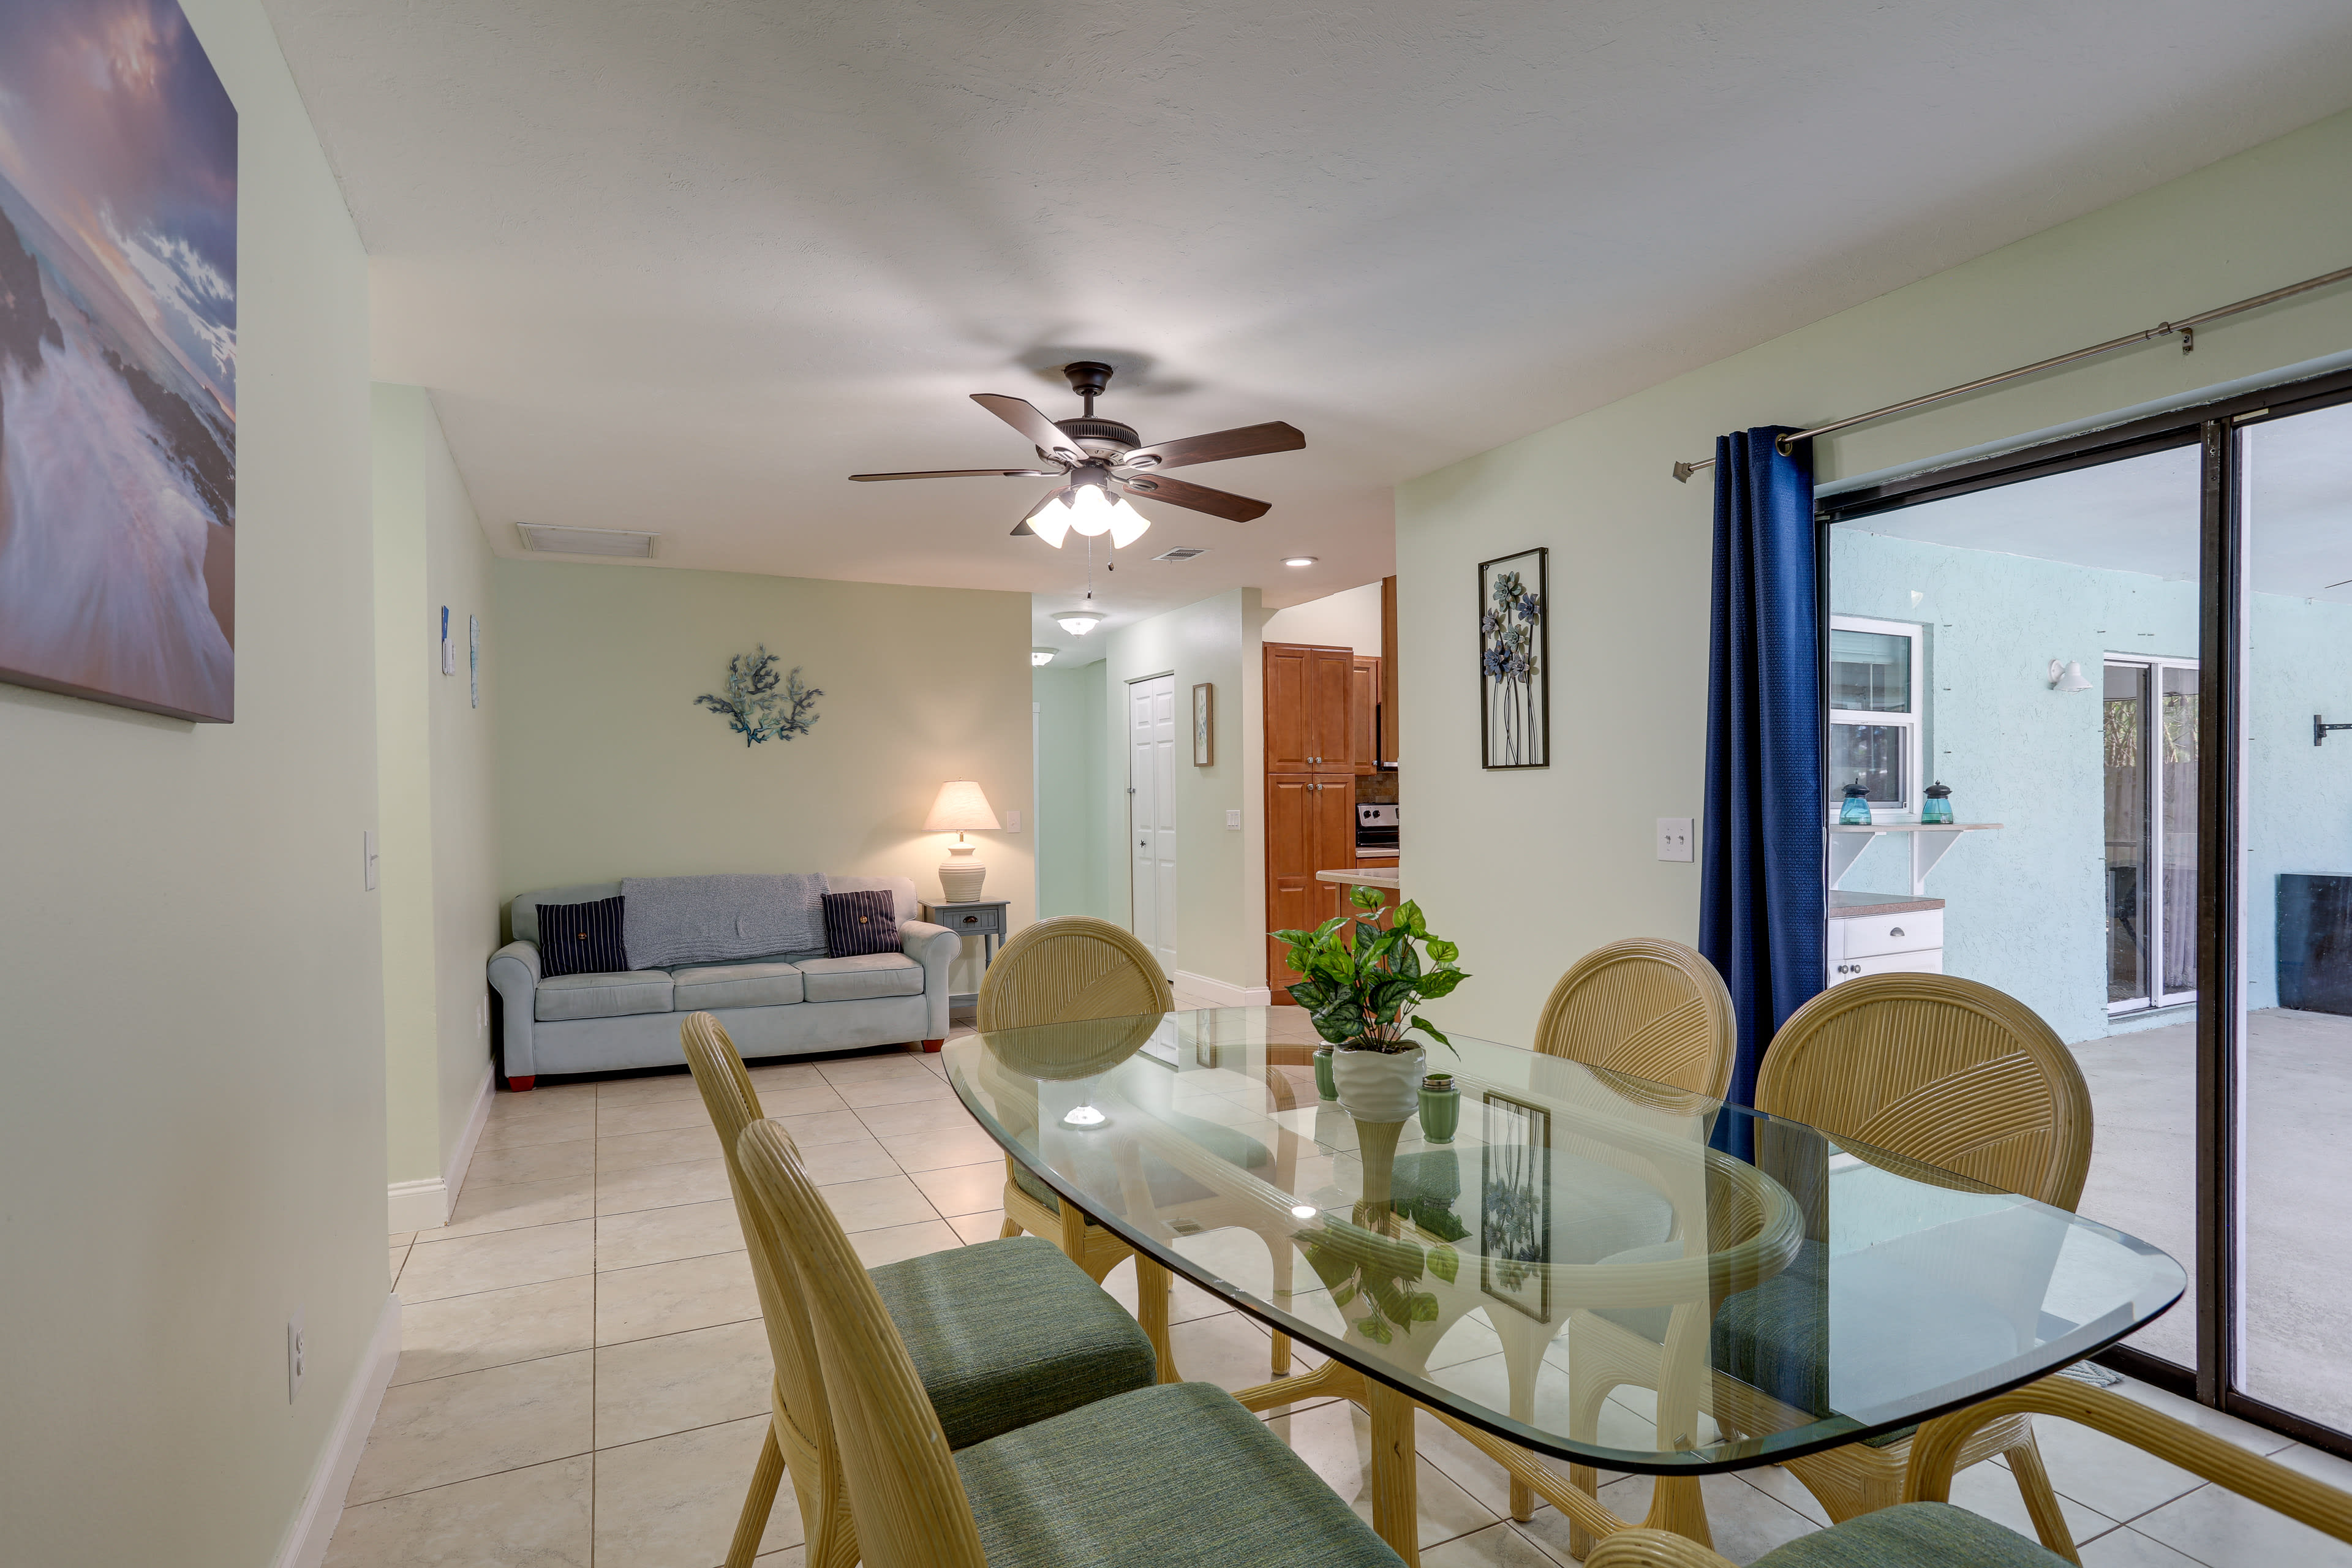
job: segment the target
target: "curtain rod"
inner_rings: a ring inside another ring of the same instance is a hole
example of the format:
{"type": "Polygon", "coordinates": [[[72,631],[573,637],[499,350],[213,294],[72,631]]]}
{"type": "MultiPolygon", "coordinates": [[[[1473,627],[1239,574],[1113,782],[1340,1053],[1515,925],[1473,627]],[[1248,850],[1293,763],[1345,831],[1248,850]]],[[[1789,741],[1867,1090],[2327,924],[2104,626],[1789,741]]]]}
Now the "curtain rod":
{"type": "MultiPolygon", "coordinates": [[[[1775,445],[1786,456],[1791,444],[1914,409],[2159,337],[2179,334],[2183,354],[2193,352],[2195,329],[2202,324],[2352,278],[2352,268],[2346,268],[2177,321],[2168,321],[2137,332],[1779,438],[1775,445]]],[[[1674,463],[1673,478],[1685,484],[1695,472],[1713,466],[1715,458],[1674,463]]]]}

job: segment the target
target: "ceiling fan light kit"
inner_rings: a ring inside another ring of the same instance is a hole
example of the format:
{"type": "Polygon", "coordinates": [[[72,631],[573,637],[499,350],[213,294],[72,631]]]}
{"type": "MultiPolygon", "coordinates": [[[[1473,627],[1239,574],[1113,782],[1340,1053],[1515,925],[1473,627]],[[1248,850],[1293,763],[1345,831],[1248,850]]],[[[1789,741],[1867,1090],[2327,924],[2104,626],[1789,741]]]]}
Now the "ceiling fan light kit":
{"type": "Polygon", "coordinates": [[[858,482],[958,477],[1049,477],[1066,481],[1047,501],[1059,499],[1069,517],[1058,520],[1048,504],[1035,508],[1011,531],[1014,536],[1036,536],[1057,547],[1072,528],[1089,537],[1109,531],[1116,548],[1139,538],[1150,523],[1125,500],[1129,494],[1238,521],[1252,521],[1270,510],[1269,503],[1160,475],[1165,468],[1304,448],[1305,437],[1292,426],[1277,421],[1146,445],[1131,426],[1095,416],[1094,400],[1105,391],[1114,371],[1107,363],[1081,361],[1062,367],[1073,389],[1085,402],[1080,417],[1055,422],[1022,398],[975,393],[972,399],[1031,441],[1038,458],[1055,468],[934,470],[851,475],[858,482]]]}

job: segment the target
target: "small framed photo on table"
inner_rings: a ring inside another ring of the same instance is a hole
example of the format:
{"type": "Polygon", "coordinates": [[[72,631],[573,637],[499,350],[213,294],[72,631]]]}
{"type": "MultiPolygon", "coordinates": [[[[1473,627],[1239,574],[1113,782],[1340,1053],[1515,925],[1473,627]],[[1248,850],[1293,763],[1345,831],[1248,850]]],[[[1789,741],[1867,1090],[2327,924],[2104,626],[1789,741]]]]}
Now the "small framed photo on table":
{"type": "Polygon", "coordinates": [[[1210,683],[1199,683],[1192,688],[1192,765],[1202,767],[1213,765],[1213,686],[1210,683]]]}
{"type": "Polygon", "coordinates": [[[1484,1097],[1484,1168],[1481,1196],[1481,1292],[1539,1321],[1550,1320],[1551,1174],[1551,1115],[1549,1110],[1488,1090],[1484,1097]]]}

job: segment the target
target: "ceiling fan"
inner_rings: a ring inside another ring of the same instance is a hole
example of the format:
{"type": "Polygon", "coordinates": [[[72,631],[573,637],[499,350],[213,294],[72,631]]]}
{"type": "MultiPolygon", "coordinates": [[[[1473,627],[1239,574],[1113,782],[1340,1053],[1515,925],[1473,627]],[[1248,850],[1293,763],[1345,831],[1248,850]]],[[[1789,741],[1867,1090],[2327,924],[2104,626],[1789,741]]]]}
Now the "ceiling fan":
{"type": "Polygon", "coordinates": [[[972,399],[1018,431],[1053,468],[944,470],[856,474],[849,479],[858,482],[956,477],[1056,477],[1067,482],[1045,496],[1011,531],[1016,536],[1038,536],[1057,548],[1072,530],[1088,537],[1109,531],[1115,548],[1129,544],[1150,525],[1125,500],[1129,496],[1156,500],[1238,522],[1253,521],[1271,509],[1265,502],[1161,475],[1169,468],[1304,448],[1305,437],[1295,426],[1276,421],[1147,445],[1129,425],[1095,416],[1094,405],[1114,374],[1109,364],[1081,361],[1062,367],[1073,390],[1085,401],[1084,414],[1076,418],[1054,422],[1023,398],[976,393],[972,399]]]}

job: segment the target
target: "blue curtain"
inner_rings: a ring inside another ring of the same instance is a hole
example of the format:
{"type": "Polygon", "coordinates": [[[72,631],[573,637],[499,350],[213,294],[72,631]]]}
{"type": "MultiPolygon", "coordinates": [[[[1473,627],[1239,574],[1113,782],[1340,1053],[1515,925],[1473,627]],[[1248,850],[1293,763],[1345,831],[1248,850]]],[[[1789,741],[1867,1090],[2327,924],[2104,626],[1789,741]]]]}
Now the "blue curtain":
{"type": "MultiPolygon", "coordinates": [[[[1713,588],[1700,949],[1724,976],[1733,1001],[1739,1037],[1728,1099],[1752,1104],[1758,1067],[1773,1035],[1792,1011],[1821,990],[1824,982],[1823,732],[1819,644],[1817,542],[1809,442],[1783,456],[1774,443],[1785,428],[1760,427],[1719,437],[1716,448],[1713,588]]],[[[1731,1118],[1718,1127],[1718,1137],[1735,1154],[1748,1155],[1746,1119],[1731,1118]]]]}

